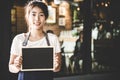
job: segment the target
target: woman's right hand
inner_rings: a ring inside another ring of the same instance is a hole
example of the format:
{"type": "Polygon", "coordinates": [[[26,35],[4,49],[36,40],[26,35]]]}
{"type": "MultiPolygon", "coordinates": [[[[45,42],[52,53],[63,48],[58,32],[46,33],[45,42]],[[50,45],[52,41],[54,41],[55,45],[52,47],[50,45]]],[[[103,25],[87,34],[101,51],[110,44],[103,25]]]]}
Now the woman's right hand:
{"type": "Polygon", "coordinates": [[[22,61],[22,56],[17,56],[14,60],[14,64],[16,68],[21,69],[22,61]]]}
{"type": "Polygon", "coordinates": [[[9,65],[9,71],[12,73],[17,73],[21,70],[22,60],[22,56],[18,56],[18,55],[11,54],[10,56],[9,65]]]}

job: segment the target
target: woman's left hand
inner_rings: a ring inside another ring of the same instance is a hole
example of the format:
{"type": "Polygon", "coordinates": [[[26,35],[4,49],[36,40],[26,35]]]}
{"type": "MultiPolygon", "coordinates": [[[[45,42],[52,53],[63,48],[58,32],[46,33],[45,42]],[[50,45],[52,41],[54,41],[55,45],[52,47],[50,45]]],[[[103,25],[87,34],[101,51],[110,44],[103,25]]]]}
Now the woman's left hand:
{"type": "Polygon", "coordinates": [[[55,54],[54,65],[54,72],[56,72],[60,71],[61,67],[61,53],[57,53],[55,54]]]}

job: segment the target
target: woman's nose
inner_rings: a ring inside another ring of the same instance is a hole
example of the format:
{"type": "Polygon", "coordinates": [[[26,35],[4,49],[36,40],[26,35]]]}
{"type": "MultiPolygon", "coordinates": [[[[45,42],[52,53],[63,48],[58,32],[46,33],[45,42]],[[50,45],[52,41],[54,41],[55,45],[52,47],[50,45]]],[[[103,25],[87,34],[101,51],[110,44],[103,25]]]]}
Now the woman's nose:
{"type": "Polygon", "coordinates": [[[40,17],[38,16],[37,16],[35,18],[38,22],[40,17]]]}

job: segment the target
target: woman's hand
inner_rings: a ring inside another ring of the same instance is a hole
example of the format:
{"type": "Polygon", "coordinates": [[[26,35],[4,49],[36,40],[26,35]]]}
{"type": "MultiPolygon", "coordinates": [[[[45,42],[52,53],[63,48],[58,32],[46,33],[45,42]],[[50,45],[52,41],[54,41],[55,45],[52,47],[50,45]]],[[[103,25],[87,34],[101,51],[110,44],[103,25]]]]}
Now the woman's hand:
{"type": "Polygon", "coordinates": [[[11,54],[10,56],[9,65],[9,71],[12,73],[17,73],[21,70],[22,60],[22,56],[18,56],[18,55],[11,54]]]}
{"type": "Polygon", "coordinates": [[[56,53],[55,55],[54,64],[54,72],[56,72],[60,71],[61,67],[61,54],[60,53],[56,53]]]}
{"type": "Polygon", "coordinates": [[[14,64],[16,68],[21,69],[22,61],[22,56],[17,56],[14,60],[14,64]]]}

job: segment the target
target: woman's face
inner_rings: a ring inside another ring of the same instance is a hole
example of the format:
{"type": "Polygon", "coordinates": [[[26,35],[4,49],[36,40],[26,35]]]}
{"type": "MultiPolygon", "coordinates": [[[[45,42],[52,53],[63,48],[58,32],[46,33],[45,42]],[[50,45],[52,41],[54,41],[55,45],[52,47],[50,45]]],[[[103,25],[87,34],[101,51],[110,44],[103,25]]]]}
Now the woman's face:
{"type": "Polygon", "coordinates": [[[41,8],[37,7],[36,7],[32,8],[32,10],[30,12],[28,19],[30,29],[35,29],[36,30],[43,29],[43,27],[45,23],[45,16],[41,8]]]}

